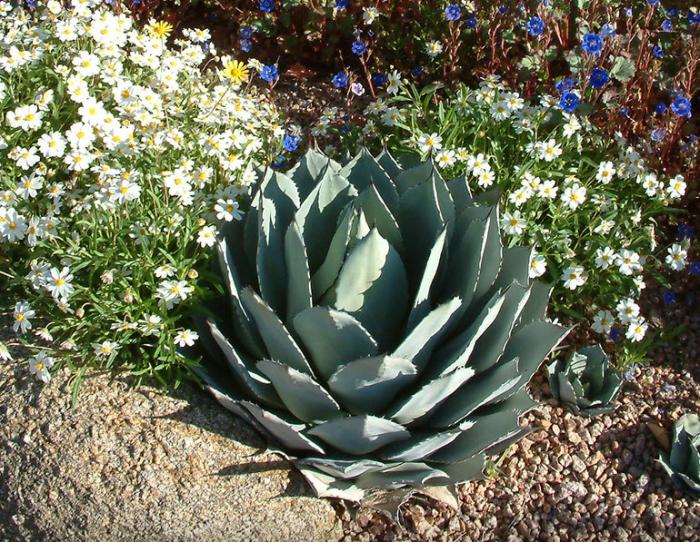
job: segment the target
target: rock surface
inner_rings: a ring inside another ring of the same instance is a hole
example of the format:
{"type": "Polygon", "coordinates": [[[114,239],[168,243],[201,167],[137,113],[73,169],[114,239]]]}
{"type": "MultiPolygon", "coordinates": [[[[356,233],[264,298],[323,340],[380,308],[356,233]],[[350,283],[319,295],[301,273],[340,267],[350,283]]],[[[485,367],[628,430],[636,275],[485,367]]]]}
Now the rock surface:
{"type": "Polygon", "coordinates": [[[262,451],[265,445],[256,434],[197,389],[187,386],[172,397],[149,388],[131,389],[124,383],[102,375],[85,380],[76,407],[72,407],[66,374],[58,374],[48,387],[33,383],[24,364],[9,362],[0,364],[0,540],[143,541],[318,541],[336,541],[343,535],[336,515],[329,502],[313,498],[302,477],[276,456],[262,451]]]}

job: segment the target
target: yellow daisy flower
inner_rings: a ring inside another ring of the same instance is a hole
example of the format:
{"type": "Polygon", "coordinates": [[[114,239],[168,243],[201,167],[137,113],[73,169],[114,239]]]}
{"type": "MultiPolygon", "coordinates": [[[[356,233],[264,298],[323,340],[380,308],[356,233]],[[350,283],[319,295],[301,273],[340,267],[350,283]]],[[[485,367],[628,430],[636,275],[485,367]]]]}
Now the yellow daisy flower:
{"type": "Polygon", "coordinates": [[[173,26],[169,23],[165,21],[151,21],[148,27],[148,31],[154,36],[164,39],[168,37],[173,30],[173,26]]]}
{"type": "Polygon", "coordinates": [[[229,79],[235,84],[239,84],[248,80],[249,74],[249,69],[245,64],[236,60],[226,62],[223,71],[224,76],[229,79]]]}

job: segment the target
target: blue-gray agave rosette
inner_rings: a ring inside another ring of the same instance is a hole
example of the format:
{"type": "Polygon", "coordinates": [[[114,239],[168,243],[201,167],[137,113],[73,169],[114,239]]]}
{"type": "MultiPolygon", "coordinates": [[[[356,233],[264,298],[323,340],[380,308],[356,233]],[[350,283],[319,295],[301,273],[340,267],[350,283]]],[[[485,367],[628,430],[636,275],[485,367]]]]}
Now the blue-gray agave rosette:
{"type": "Polygon", "coordinates": [[[675,423],[673,432],[670,453],[659,455],[659,461],[664,469],[673,480],[686,488],[692,494],[700,498],[700,417],[695,414],[686,414],[675,423]]]}
{"type": "Polygon", "coordinates": [[[476,205],[464,177],[445,183],[430,160],[405,170],[386,152],[375,158],[364,150],[344,167],[313,149],[288,173],[266,172],[244,221],[232,224],[221,236],[217,249],[231,307],[222,318],[206,320],[201,335],[208,352],[201,376],[206,386],[222,404],[267,434],[305,475],[319,495],[359,500],[367,489],[450,485],[480,476],[487,455],[497,453],[529,431],[518,424],[520,415],[534,406],[524,386],[568,330],[544,319],[551,288],[528,279],[530,248],[502,246],[497,206],[476,205]]]}
{"type": "Polygon", "coordinates": [[[568,360],[559,359],[551,363],[548,367],[549,381],[553,397],[575,414],[589,417],[593,417],[614,411],[615,406],[612,402],[620,391],[622,384],[622,378],[619,372],[610,365],[608,356],[599,344],[581,349],[577,352],[572,353],[568,360]]]}

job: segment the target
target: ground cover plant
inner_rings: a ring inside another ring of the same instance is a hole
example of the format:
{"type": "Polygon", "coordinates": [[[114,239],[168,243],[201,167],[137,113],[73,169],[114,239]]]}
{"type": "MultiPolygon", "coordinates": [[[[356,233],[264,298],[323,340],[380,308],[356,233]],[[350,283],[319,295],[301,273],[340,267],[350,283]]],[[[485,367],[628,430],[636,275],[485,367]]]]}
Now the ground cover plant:
{"type": "Polygon", "coordinates": [[[190,3],[145,0],[127,4],[145,21],[154,13],[171,16],[173,21],[185,26],[189,20],[203,18],[222,31],[215,34],[229,47],[264,57],[269,63],[281,62],[280,73],[289,65],[300,61],[328,72],[341,73],[356,85],[355,92],[377,93],[396,77],[395,71],[422,84],[436,80],[475,83],[488,73],[497,73],[526,99],[549,93],[569,96],[571,106],[591,113],[591,119],[611,135],[618,131],[637,144],[656,165],[698,172],[697,127],[688,121],[700,76],[700,10],[690,2],[649,0],[615,1],[478,2],[410,1],[323,0],[265,1],[212,0],[190,3]],[[574,105],[572,93],[579,99],[574,105]]]}
{"type": "Polygon", "coordinates": [[[203,368],[197,371],[213,395],[226,407],[265,432],[299,468],[319,495],[360,501],[366,490],[452,485],[482,476],[487,457],[498,453],[530,431],[519,424],[520,416],[535,406],[525,387],[549,352],[567,335],[568,329],[545,319],[550,287],[529,277],[530,248],[501,246],[498,207],[473,200],[465,178],[445,182],[431,160],[404,169],[386,152],[375,159],[365,150],[344,166],[315,151],[309,151],[289,174],[270,173],[262,183],[244,223],[229,224],[217,246],[229,300],[225,310],[203,322],[199,333],[207,349],[203,368]]]}
{"type": "Polygon", "coordinates": [[[171,45],[165,44],[172,27],[156,21],[139,31],[128,14],[116,14],[104,3],[86,0],[69,9],[54,1],[17,7],[0,1],[0,261],[0,287],[3,307],[13,318],[13,329],[37,354],[30,361],[31,371],[43,382],[50,378],[49,368],[58,360],[75,369],[85,366],[123,370],[175,383],[188,362],[175,349],[196,339],[182,317],[188,305],[206,294],[199,284],[209,271],[207,246],[212,246],[220,223],[240,219],[239,198],[255,180],[252,161],[269,159],[269,149],[281,136],[275,108],[245,85],[253,69],[228,57],[212,59],[206,30],[193,30],[171,45]]]}
{"type": "Polygon", "coordinates": [[[636,148],[619,138],[614,142],[594,128],[586,117],[562,109],[562,100],[546,94],[533,103],[505,86],[497,76],[489,76],[474,90],[461,85],[455,92],[434,86],[421,89],[398,81],[392,94],[370,102],[363,111],[369,119],[362,128],[347,130],[336,121],[341,112],[329,111],[311,133],[322,140],[329,132],[341,137],[341,148],[363,144],[431,158],[448,178],[464,175],[473,191],[502,199],[501,224],[508,244],[526,244],[536,246],[529,274],[554,283],[553,313],[589,323],[601,339],[621,342],[620,361],[638,360],[650,345],[649,323],[640,309],[639,299],[649,276],[669,287],[663,271],[681,275],[699,271],[689,260],[690,236],[661,244],[657,220],[679,202],[688,189],[683,175],[664,176],[651,169],[636,148]]]}

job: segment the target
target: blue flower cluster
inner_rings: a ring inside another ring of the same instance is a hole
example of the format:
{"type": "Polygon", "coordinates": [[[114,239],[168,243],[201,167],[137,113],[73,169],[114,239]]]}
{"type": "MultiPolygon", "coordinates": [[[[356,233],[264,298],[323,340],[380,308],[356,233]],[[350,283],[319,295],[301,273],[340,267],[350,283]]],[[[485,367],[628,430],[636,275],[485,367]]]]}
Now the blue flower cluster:
{"type": "Polygon", "coordinates": [[[269,13],[275,10],[275,4],[274,0],[259,0],[259,6],[260,10],[266,13],[269,13]]]}
{"type": "Polygon", "coordinates": [[[592,86],[597,89],[601,89],[608,83],[609,79],[609,74],[604,68],[594,67],[591,71],[589,81],[592,86]]]}
{"type": "Polygon", "coordinates": [[[528,21],[526,26],[528,31],[531,36],[538,36],[542,34],[544,30],[545,26],[544,21],[539,17],[535,16],[528,21]]]}
{"type": "Polygon", "coordinates": [[[593,32],[588,32],[583,36],[581,44],[582,48],[586,53],[591,55],[598,56],[601,52],[603,48],[603,39],[600,35],[593,32]]]}
{"type": "Polygon", "coordinates": [[[444,9],[446,19],[449,21],[458,21],[461,17],[461,7],[455,4],[450,4],[444,9]]]}

